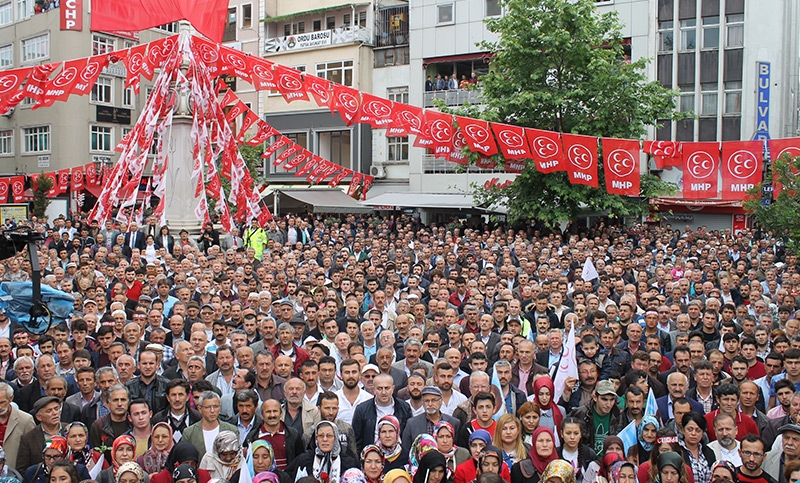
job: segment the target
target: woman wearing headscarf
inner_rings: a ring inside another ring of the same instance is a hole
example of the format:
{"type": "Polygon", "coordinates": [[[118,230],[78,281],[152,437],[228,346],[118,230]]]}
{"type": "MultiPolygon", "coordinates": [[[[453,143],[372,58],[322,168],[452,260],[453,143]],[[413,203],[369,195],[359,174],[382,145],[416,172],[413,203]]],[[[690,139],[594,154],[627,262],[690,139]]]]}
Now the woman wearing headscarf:
{"type": "Polygon", "coordinates": [[[583,483],[608,483],[608,472],[613,463],[624,460],[624,445],[621,439],[617,436],[607,436],[603,443],[603,451],[601,455],[598,455],[599,460],[596,460],[589,464],[584,474],[583,483]]]}
{"type": "Polygon", "coordinates": [[[556,403],[553,399],[555,392],[553,381],[548,377],[538,377],[533,384],[534,398],[540,409],[540,420],[539,425],[547,427],[555,433],[560,427],[565,414],[564,409],[556,403]]]}
{"type": "Polygon", "coordinates": [[[361,454],[362,470],[365,476],[367,483],[381,483],[384,476],[384,465],[386,460],[382,451],[377,445],[368,445],[363,449],[361,454]]]}
{"type": "Polygon", "coordinates": [[[738,473],[736,467],[729,461],[722,460],[715,463],[711,470],[712,475],[711,480],[712,483],[739,483],[738,473]]]}
{"type": "Polygon", "coordinates": [[[3,448],[0,446],[0,483],[22,483],[23,477],[13,468],[9,467],[6,463],[6,454],[3,448]]]}
{"type": "Polygon", "coordinates": [[[541,480],[544,483],[575,483],[575,478],[574,469],[570,463],[560,459],[555,459],[549,463],[542,473],[541,480]]]}
{"type": "Polygon", "coordinates": [[[199,459],[199,453],[192,443],[186,441],[182,441],[175,444],[170,452],[165,464],[165,468],[152,477],[152,483],[173,483],[173,472],[181,465],[188,465],[193,469],[197,476],[197,483],[208,483],[211,477],[208,471],[203,469],[198,469],[199,459]]]}
{"type": "Polygon", "coordinates": [[[356,468],[350,468],[344,472],[341,478],[341,483],[368,483],[364,473],[360,470],[356,468]]]}
{"type": "Polygon", "coordinates": [[[652,415],[645,415],[638,426],[637,431],[638,441],[637,445],[629,450],[628,458],[637,466],[649,460],[651,452],[655,444],[657,437],[657,431],[661,429],[661,425],[658,419],[652,415]]]}
{"type": "Polygon", "coordinates": [[[338,428],[335,423],[328,421],[321,421],[314,427],[314,435],[307,451],[297,457],[289,465],[286,471],[295,481],[304,476],[312,476],[322,483],[340,483],[341,474],[346,470],[357,466],[356,460],[346,454],[342,454],[340,445],[338,428]]]}
{"type": "Polygon", "coordinates": [[[434,427],[434,434],[437,444],[437,450],[445,457],[449,471],[454,475],[457,466],[470,458],[470,453],[467,449],[459,447],[455,445],[455,438],[456,436],[453,425],[445,421],[441,421],[434,427]]]}
{"type": "Polygon", "coordinates": [[[635,465],[628,461],[620,461],[613,464],[609,471],[609,483],[637,483],[636,475],[637,471],[635,465]]]}
{"type": "Polygon", "coordinates": [[[387,472],[383,479],[383,483],[412,483],[412,478],[410,474],[404,470],[400,469],[395,469],[387,472]]]}
{"type": "Polygon", "coordinates": [[[68,458],[72,463],[79,464],[83,464],[90,473],[96,464],[101,464],[105,469],[108,465],[102,453],[93,449],[88,443],[89,431],[84,423],[76,421],[70,424],[66,428],[66,437],[69,447],[68,458]]]}
{"type": "Polygon", "coordinates": [[[508,470],[507,465],[504,461],[504,451],[495,446],[491,445],[486,447],[479,458],[478,471],[478,477],[486,473],[493,473],[499,476],[504,470],[508,470]]]}
{"type": "MultiPolygon", "coordinates": [[[[480,459],[485,449],[492,444],[491,436],[487,430],[479,429],[470,434],[468,442],[471,457],[457,466],[454,478],[454,483],[471,483],[477,478],[480,459]]],[[[511,482],[511,475],[508,467],[504,464],[500,475],[504,481],[511,482]]]]}
{"type": "Polygon", "coordinates": [[[138,457],[136,461],[146,473],[152,475],[157,473],[163,469],[169,456],[171,450],[174,445],[172,426],[165,422],[159,422],[153,426],[151,432],[149,449],[142,455],[138,457]]]}
{"type": "Polygon", "coordinates": [[[211,452],[207,452],[203,457],[200,464],[200,468],[208,470],[212,478],[216,479],[220,479],[228,481],[235,472],[240,469],[243,461],[242,447],[239,438],[238,434],[230,431],[221,431],[215,438],[213,443],[211,452]]]}
{"type": "Polygon", "coordinates": [[[398,419],[392,415],[386,415],[381,418],[377,424],[378,437],[374,445],[381,449],[385,460],[384,467],[384,472],[399,468],[403,468],[409,458],[408,451],[402,447],[402,442],[400,438],[400,424],[398,419]]]}
{"type": "Polygon", "coordinates": [[[117,469],[115,483],[143,483],[147,475],[145,473],[141,466],[134,462],[126,462],[117,469]]]}
{"type": "Polygon", "coordinates": [[[413,483],[445,483],[448,479],[448,474],[446,466],[446,461],[443,455],[437,451],[428,451],[421,459],[416,473],[413,478],[413,483]]]}
{"type": "Polygon", "coordinates": [[[438,446],[434,437],[428,434],[422,433],[417,436],[411,446],[409,451],[408,464],[405,468],[413,477],[418,469],[421,458],[428,452],[434,450],[438,450],[438,446]]]}
{"type": "Polygon", "coordinates": [[[660,454],[657,461],[658,469],[658,483],[688,483],[688,478],[683,458],[679,453],[671,451],[660,454]]]}
{"type": "MultiPolygon", "coordinates": [[[[663,428],[657,432],[656,443],[651,451],[651,455],[649,460],[642,463],[639,467],[637,475],[639,482],[646,483],[652,481],[656,481],[658,477],[658,467],[657,460],[661,454],[671,451],[682,454],[683,450],[679,443],[679,439],[675,432],[669,428],[663,428]]],[[[694,483],[694,479],[690,468],[684,464],[689,483],[694,483]]]]}
{"type": "MultiPolygon", "coordinates": [[[[68,452],[68,444],[66,439],[60,436],[55,436],[46,439],[43,446],[42,455],[43,462],[29,467],[27,469],[23,478],[23,483],[48,483],[50,470],[55,462],[59,460],[66,459],[68,452]]],[[[80,463],[75,465],[81,480],[90,478],[87,470],[85,466],[80,463]]]]}
{"type": "Polygon", "coordinates": [[[280,483],[280,479],[277,474],[269,471],[265,471],[255,475],[253,478],[253,483],[280,483]]]}
{"type": "Polygon", "coordinates": [[[511,483],[539,483],[542,475],[548,464],[558,458],[556,447],[554,434],[552,430],[545,426],[540,426],[535,430],[532,438],[533,444],[530,450],[528,458],[514,464],[511,470],[511,483]]]}
{"type": "MultiPolygon", "coordinates": [[[[117,472],[121,465],[128,462],[135,462],[136,441],[134,437],[130,435],[121,435],[115,439],[112,445],[111,454],[112,466],[103,470],[99,475],[97,479],[98,483],[115,483],[117,472]]],[[[145,482],[149,483],[149,475],[145,475],[145,482]]]]}
{"type": "Polygon", "coordinates": [[[275,475],[280,483],[290,483],[293,481],[286,472],[277,469],[272,445],[268,441],[262,440],[256,440],[249,446],[247,455],[242,466],[239,471],[235,472],[228,481],[231,483],[239,483],[243,471],[249,471],[254,483],[256,476],[262,473],[270,473],[275,475]]]}

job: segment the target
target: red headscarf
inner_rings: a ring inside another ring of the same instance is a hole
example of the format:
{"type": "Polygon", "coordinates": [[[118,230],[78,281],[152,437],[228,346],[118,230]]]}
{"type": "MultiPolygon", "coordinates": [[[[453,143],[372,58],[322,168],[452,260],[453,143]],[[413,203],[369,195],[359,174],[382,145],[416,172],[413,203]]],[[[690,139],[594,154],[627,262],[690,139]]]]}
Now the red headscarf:
{"type": "Polygon", "coordinates": [[[541,474],[542,474],[549,463],[554,460],[558,459],[558,456],[555,445],[555,438],[553,432],[548,427],[538,426],[535,430],[532,436],[532,443],[529,455],[536,470],[541,474]],[[544,432],[548,433],[553,441],[553,451],[549,456],[545,457],[539,455],[536,451],[536,441],[539,435],[544,432]]]}
{"type": "Polygon", "coordinates": [[[554,425],[556,429],[560,428],[563,418],[561,411],[555,401],[555,393],[553,381],[549,377],[545,376],[536,379],[533,384],[533,391],[537,403],[541,409],[548,409],[552,410],[554,425]],[[551,395],[548,405],[543,405],[539,400],[538,395],[540,388],[548,388],[551,395]]]}
{"type": "Polygon", "coordinates": [[[111,455],[112,457],[112,463],[115,470],[120,467],[120,463],[116,459],[116,453],[119,447],[123,445],[128,445],[132,447],[135,452],[136,448],[136,441],[133,436],[129,435],[121,435],[115,439],[112,445],[111,455]]]}

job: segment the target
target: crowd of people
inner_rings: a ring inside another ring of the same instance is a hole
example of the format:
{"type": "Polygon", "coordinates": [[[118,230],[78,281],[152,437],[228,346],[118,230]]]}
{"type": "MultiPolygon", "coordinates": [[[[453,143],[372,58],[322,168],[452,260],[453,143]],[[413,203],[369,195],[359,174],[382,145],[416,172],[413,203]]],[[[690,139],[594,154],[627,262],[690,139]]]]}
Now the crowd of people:
{"type": "MultiPolygon", "coordinates": [[[[28,227],[43,234],[38,253],[44,284],[74,296],[74,313],[39,335],[0,312],[0,477],[3,483],[209,483],[212,479],[238,483],[796,483],[800,478],[800,276],[796,256],[771,234],[750,228],[737,233],[657,225],[614,226],[604,222],[559,233],[535,227],[425,225],[409,217],[288,215],[261,227],[256,220],[232,233],[221,233],[209,222],[198,236],[147,220],[144,226],[70,219],[9,221],[1,229],[28,227]],[[578,377],[556,377],[570,352],[577,354],[578,377]],[[624,442],[617,434],[634,422],[637,440],[624,442]],[[575,333],[576,347],[565,347],[568,333],[575,333]]],[[[0,262],[0,279],[23,283],[33,277],[30,259],[23,254],[0,262]]]]}

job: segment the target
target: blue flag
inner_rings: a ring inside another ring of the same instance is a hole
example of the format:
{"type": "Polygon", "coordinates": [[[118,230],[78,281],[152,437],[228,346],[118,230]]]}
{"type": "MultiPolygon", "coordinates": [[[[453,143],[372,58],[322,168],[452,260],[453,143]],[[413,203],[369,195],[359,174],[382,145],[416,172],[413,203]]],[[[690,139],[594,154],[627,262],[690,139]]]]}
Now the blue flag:
{"type": "Polygon", "coordinates": [[[649,389],[648,397],[646,403],[644,414],[645,416],[650,415],[655,416],[658,409],[656,399],[652,390],[653,389],[649,389]]]}
{"type": "Polygon", "coordinates": [[[637,433],[636,421],[632,420],[617,436],[623,441],[625,455],[627,455],[630,448],[636,446],[638,438],[637,433]]]}

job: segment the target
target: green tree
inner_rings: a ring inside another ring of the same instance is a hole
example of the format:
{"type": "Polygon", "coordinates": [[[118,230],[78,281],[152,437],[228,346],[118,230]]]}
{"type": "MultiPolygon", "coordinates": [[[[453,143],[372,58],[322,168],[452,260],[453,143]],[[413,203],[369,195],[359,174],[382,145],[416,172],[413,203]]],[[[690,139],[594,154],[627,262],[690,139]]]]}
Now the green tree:
{"type": "Polygon", "coordinates": [[[47,193],[53,186],[54,182],[52,179],[47,177],[44,172],[41,172],[37,179],[36,187],[33,191],[33,214],[39,218],[45,217],[47,208],[50,203],[47,193]]]}
{"type": "MultiPolygon", "coordinates": [[[[488,29],[499,36],[498,42],[483,42],[480,46],[492,52],[492,71],[482,79],[483,105],[479,108],[465,108],[459,112],[488,120],[541,129],[594,136],[639,139],[646,135],[646,127],[654,125],[661,119],[671,119],[679,115],[674,112],[676,93],[664,88],[656,82],[648,82],[645,75],[646,59],[631,61],[625,57],[620,21],[615,13],[597,14],[593,0],[503,0],[504,16],[487,20],[488,29]]],[[[599,165],[599,189],[570,184],[566,173],[541,174],[530,164],[507,189],[485,189],[476,186],[476,198],[487,205],[505,202],[512,220],[536,219],[550,226],[576,218],[582,210],[606,212],[614,216],[641,214],[648,212],[648,204],[641,199],[607,194],[605,187],[602,156],[599,165]]],[[[641,185],[641,197],[646,198],[672,192],[676,186],[644,173],[641,185]]]]}
{"type": "Polygon", "coordinates": [[[790,158],[787,154],[772,162],[772,177],[768,174],[766,181],[756,186],[748,192],[749,197],[743,204],[744,208],[753,215],[764,230],[771,232],[786,243],[787,250],[796,254],[800,253],[800,208],[800,182],[797,175],[800,171],[800,157],[790,158]],[[764,186],[771,188],[773,177],[777,180],[778,184],[782,186],[774,200],[767,205],[763,201],[764,186]]]}

